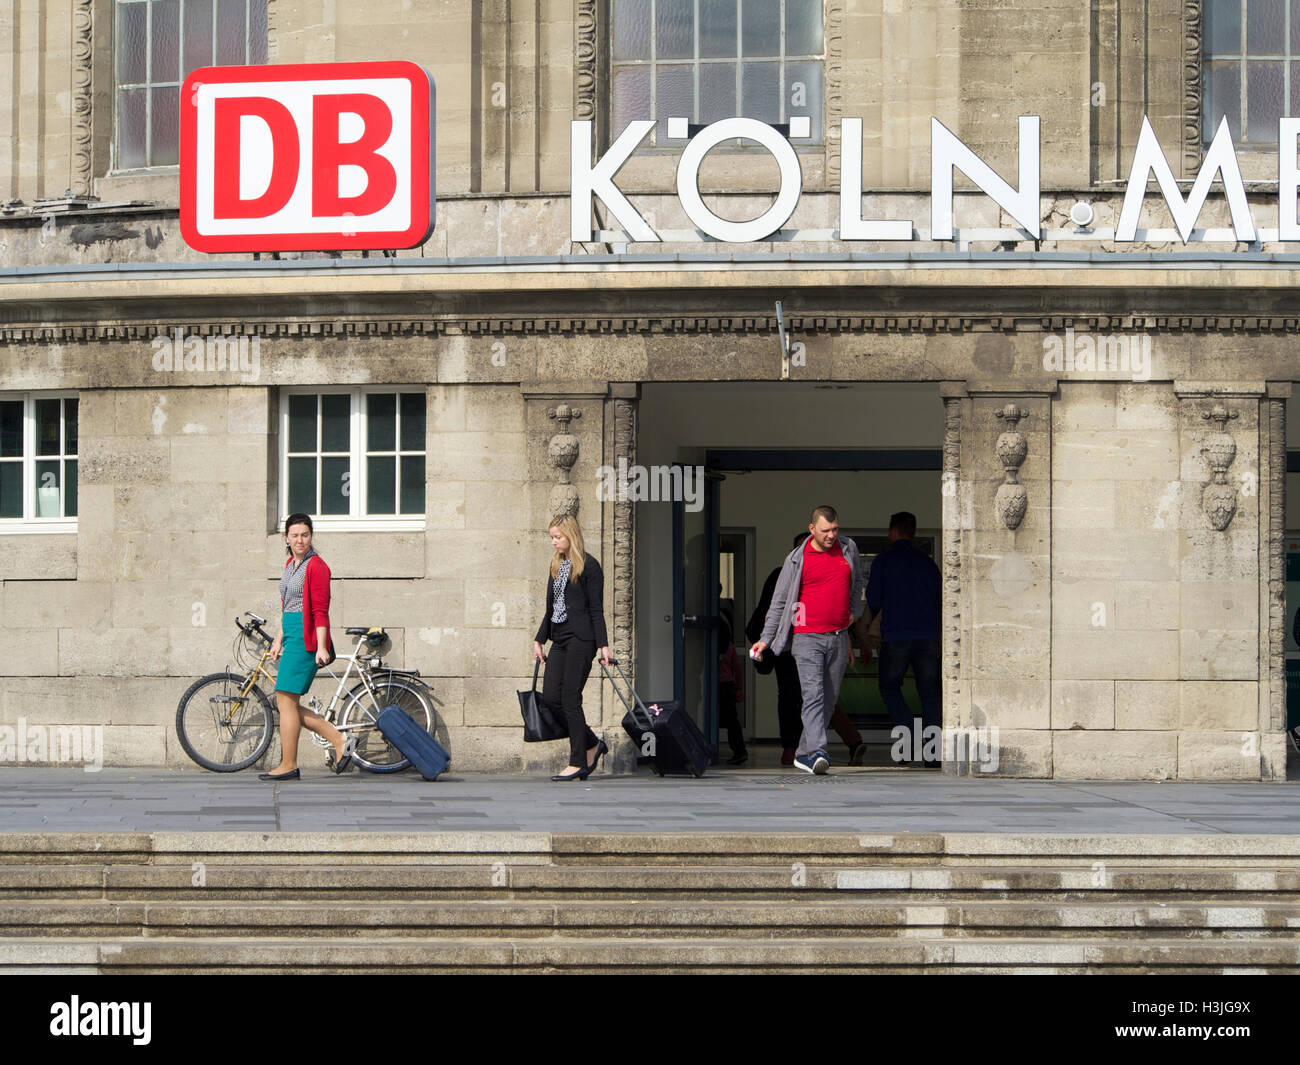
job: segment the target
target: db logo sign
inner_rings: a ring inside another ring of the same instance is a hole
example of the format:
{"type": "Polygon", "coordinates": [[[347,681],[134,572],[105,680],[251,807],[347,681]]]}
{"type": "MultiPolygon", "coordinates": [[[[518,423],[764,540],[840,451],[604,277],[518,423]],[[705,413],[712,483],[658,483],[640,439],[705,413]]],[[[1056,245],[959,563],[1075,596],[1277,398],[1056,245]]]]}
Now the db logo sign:
{"type": "Polygon", "coordinates": [[[414,247],[428,239],[433,220],[434,86],[428,72],[412,62],[391,62],[202,68],[191,73],[182,87],[180,145],[180,221],[184,239],[194,249],[207,253],[289,250],[387,249],[414,247]]]}

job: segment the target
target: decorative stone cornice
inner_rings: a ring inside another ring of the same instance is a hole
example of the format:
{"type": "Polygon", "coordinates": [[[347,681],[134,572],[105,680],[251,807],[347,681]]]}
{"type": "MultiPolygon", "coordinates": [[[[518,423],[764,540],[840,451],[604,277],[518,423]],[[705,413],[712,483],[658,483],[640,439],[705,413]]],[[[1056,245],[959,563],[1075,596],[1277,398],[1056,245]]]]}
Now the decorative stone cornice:
{"type": "Polygon", "coordinates": [[[574,105],[574,119],[595,122],[595,136],[593,143],[603,144],[600,110],[598,103],[598,89],[600,80],[599,61],[601,50],[599,44],[601,25],[599,0],[577,0],[575,10],[574,105]]]}
{"type": "MultiPolygon", "coordinates": [[[[195,321],[161,314],[156,305],[139,322],[38,324],[0,324],[0,343],[65,342],[151,339],[159,332],[159,321],[197,335],[248,335],[271,339],[388,336],[450,336],[679,335],[710,334],[774,336],[778,331],[775,315],[671,316],[532,317],[320,319],[280,318],[231,326],[229,317],[218,321],[195,321]]],[[[1078,331],[1142,331],[1175,334],[1263,334],[1288,335],[1300,333],[1300,317],[1104,315],[1072,318],[998,315],[804,315],[787,315],[786,331],[802,335],[881,334],[1042,333],[1070,327],[1078,331]]]]}
{"type": "Polygon", "coordinates": [[[828,188],[838,188],[840,183],[841,157],[840,121],[844,111],[844,35],[845,5],[843,0],[828,0],[825,6],[824,43],[826,173],[828,188]]]}
{"type": "Polygon", "coordinates": [[[1196,174],[1199,169],[1203,154],[1202,105],[1203,59],[1204,50],[1202,0],[1183,0],[1183,110],[1182,133],[1183,173],[1186,178],[1196,174]]]}

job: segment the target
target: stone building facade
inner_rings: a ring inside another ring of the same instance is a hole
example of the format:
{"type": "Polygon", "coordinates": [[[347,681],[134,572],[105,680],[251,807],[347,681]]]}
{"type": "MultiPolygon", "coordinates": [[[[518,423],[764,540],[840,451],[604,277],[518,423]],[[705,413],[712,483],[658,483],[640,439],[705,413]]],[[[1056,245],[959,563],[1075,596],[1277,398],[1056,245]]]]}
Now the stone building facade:
{"type": "MultiPolygon", "coordinates": [[[[1145,243],[1114,242],[1128,169],[1146,115],[1185,194],[1205,157],[1206,18],[1201,0],[1128,3],[830,0],[821,5],[815,135],[798,147],[804,190],[788,227],[804,239],[731,246],[678,238],[692,228],[673,187],[682,144],[648,144],[624,166],[617,183],[670,240],[629,243],[597,203],[598,244],[570,241],[570,122],[592,120],[598,155],[616,136],[614,24],[639,5],[602,0],[268,1],[265,55],[272,64],[408,58],[429,68],[437,85],[437,219],[427,244],[389,256],[373,253],[200,256],[180,238],[175,165],[123,166],[122,3],[92,0],[52,6],[19,0],[0,24],[0,82],[16,87],[0,121],[0,403],[62,399],[63,512],[0,520],[0,625],[13,652],[0,663],[0,722],[103,724],[106,765],[186,764],[171,721],[188,680],[226,664],[235,613],[274,614],[283,540],[289,396],[416,392],[425,402],[423,515],[322,520],[317,543],[335,573],[335,625],[384,624],[394,636],[394,659],[432,678],[441,735],[460,769],[535,770],[555,764],[554,749],[522,744],[515,690],[527,686],[530,642],[543,604],[548,518],[573,503],[608,576],[610,637],[645,691],[671,685],[672,532],[662,507],[598,496],[602,466],[696,461],[709,449],[930,448],[942,458],[926,496],[942,538],[945,726],[998,727],[1003,775],[1078,778],[1284,779],[1286,759],[1284,547],[1288,529],[1286,403],[1296,371],[1295,246],[1278,240],[1277,148],[1237,147],[1260,242],[1231,239],[1229,205],[1216,185],[1197,223],[1212,239],[1170,240],[1171,216],[1153,185],[1142,215],[1145,243]],[[1009,182],[1017,172],[1017,114],[1040,115],[1043,239],[1028,239],[990,196],[959,179],[956,241],[929,240],[932,116],[1009,182]],[[838,240],[841,118],[862,118],[863,218],[913,219],[917,239],[905,243],[838,240]],[[159,338],[200,338],[201,366],[160,369],[159,338]],[[775,301],[800,356],[784,380],[775,301]],[[673,419],[698,396],[730,414],[673,419]],[[1077,203],[1091,206],[1088,224],[1069,220],[1077,203]]],[[[771,203],[777,168],[761,150],[716,150],[700,170],[707,203],[722,217],[752,219],[771,203]]],[[[607,735],[620,737],[621,706],[595,678],[586,695],[607,735]]],[[[41,455],[25,452],[27,496],[41,455]]],[[[791,498],[791,524],[815,501],[791,498]]]]}

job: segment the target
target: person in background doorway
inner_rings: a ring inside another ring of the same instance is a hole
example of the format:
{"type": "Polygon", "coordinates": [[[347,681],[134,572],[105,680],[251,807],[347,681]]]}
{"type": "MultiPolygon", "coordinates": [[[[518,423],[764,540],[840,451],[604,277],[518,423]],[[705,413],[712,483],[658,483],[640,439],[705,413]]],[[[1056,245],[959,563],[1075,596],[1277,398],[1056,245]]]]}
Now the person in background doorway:
{"type": "MultiPolygon", "coordinates": [[[[941,718],[940,659],[941,643],[941,577],[936,563],[911,544],[917,528],[915,516],[907,511],[891,514],[889,530],[890,548],[874,559],[867,584],[867,605],[871,618],[883,611],[879,657],[879,690],[896,728],[905,728],[910,750],[926,750],[925,741],[940,734],[941,718]],[[913,715],[901,693],[907,667],[911,666],[921,702],[922,744],[912,737],[913,715]]],[[[922,758],[925,768],[938,769],[942,765],[939,759],[922,758]]]]}
{"type": "Polygon", "coordinates": [[[730,765],[743,765],[748,759],[748,754],[737,706],[744,700],[743,674],[733,641],[730,627],[724,617],[719,632],[719,642],[718,689],[719,725],[726,729],[731,752],[730,765]]]}
{"type": "Polygon", "coordinates": [[[775,588],[760,640],[751,647],[751,656],[758,658],[769,645],[778,655],[789,643],[798,669],[803,701],[803,730],[793,763],[801,771],[822,775],[830,769],[826,748],[826,725],[833,713],[845,670],[853,657],[848,629],[863,613],[862,579],[858,564],[858,548],[851,538],[839,536],[838,514],[832,506],[814,507],[807,540],[788,555],[775,588]]]}

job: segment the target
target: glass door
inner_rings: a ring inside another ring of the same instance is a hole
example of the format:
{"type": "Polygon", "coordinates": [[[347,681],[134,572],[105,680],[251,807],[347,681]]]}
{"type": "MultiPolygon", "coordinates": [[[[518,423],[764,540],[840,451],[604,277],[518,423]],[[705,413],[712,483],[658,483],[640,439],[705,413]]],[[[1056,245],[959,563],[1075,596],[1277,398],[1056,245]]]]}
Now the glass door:
{"type": "MultiPolygon", "coordinates": [[[[688,493],[675,493],[673,509],[674,689],[674,697],[697,723],[716,755],[718,726],[717,698],[719,593],[719,496],[720,476],[705,474],[701,506],[689,507],[680,496],[688,493]]],[[[673,466],[675,479],[698,476],[699,468],[673,466]]]]}

